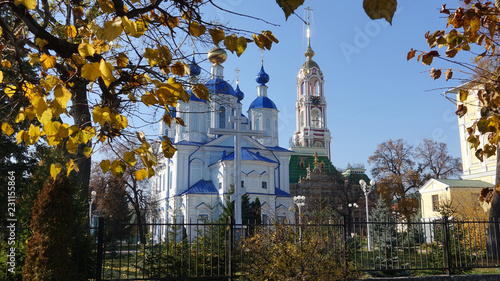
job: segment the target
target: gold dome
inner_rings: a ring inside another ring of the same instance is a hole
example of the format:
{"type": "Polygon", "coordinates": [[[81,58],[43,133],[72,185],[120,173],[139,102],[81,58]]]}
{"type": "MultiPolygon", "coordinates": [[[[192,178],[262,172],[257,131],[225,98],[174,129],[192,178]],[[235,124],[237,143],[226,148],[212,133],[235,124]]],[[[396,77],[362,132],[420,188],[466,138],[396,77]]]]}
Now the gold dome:
{"type": "Polygon", "coordinates": [[[218,46],[216,46],[208,52],[207,56],[209,61],[215,64],[220,64],[225,62],[227,58],[227,54],[225,50],[224,50],[218,46]]]}

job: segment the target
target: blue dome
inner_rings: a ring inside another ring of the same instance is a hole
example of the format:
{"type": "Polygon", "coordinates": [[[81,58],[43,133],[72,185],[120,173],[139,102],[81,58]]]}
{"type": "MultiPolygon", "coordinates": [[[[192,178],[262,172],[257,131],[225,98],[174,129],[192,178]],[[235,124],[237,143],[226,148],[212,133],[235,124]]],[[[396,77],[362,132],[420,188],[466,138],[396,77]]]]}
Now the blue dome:
{"type": "Polygon", "coordinates": [[[256,82],[260,84],[261,85],[265,85],[269,80],[269,76],[264,70],[263,66],[262,66],[260,71],[257,75],[256,78],[256,82]]]}
{"type": "Polygon", "coordinates": [[[190,95],[190,101],[201,102],[207,103],[207,101],[205,100],[200,99],[196,97],[197,96],[193,94],[191,90],[187,90],[186,92],[190,95]]]}
{"type": "Polygon", "coordinates": [[[227,82],[220,78],[211,78],[205,85],[208,89],[211,95],[212,94],[223,94],[230,95],[236,97],[236,94],[232,86],[227,82]]]}
{"type": "Polygon", "coordinates": [[[249,110],[254,109],[261,108],[265,108],[276,109],[277,111],[277,108],[275,104],[272,100],[267,97],[263,96],[259,96],[261,97],[257,97],[251,104],[249,108],[249,110]]]}
{"type": "Polygon", "coordinates": [[[239,103],[244,97],[245,96],[243,92],[240,89],[238,84],[235,91],[236,96],[238,100],[239,103]]]}
{"type": "Polygon", "coordinates": [[[194,56],[193,57],[191,64],[189,64],[190,72],[190,76],[197,76],[201,73],[201,69],[196,62],[194,56]]]}

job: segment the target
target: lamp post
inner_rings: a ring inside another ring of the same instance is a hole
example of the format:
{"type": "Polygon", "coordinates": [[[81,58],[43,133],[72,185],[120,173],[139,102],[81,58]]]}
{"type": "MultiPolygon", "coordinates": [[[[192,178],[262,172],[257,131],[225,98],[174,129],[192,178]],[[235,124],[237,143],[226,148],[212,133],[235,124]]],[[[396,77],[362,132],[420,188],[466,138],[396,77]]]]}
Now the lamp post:
{"type": "Polygon", "coordinates": [[[91,192],[91,197],[89,203],[89,226],[92,227],[92,205],[96,197],[96,191],[94,190],[92,191],[91,192]]]}
{"type": "Polygon", "coordinates": [[[371,251],[371,243],[370,232],[369,215],[368,196],[368,195],[372,190],[375,184],[375,181],[373,180],[370,181],[370,185],[367,185],[367,184],[362,178],[359,182],[359,183],[365,196],[366,208],[367,231],[367,243],[368,251],[371,251]]]}
{"type": "Polygon", "coordinates": [[[353,208],[357,208],[359,207],[357,203],[349,203],[348,206],[348,236],[349,234],[352,238],[354,233],[352,230],[353,226],[352,222],[353,220],[352,216],[353,210],[353,208]]]}
{"type": "Polygon", "coordinates": [[[299,210],[299,236],[300,242],[302,238],[301,223],[302,223],[301,218],[301,209],[304,205],[305,207],[305,196],[294,196],[293,199],[296,206],[297,204],[297,206],[299,210]]]}

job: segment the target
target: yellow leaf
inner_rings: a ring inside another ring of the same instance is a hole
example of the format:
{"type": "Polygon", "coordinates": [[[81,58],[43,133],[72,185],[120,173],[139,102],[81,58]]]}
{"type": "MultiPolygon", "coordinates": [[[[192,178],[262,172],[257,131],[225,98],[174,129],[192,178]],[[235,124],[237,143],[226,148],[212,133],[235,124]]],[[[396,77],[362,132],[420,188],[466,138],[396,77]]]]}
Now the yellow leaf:
{"type": "Polygon", "coordinates": [[[158,64],[158,54],[159,54],[158,50],[149,48],[146,48],[145,51],[144,56],[147,60],[150,66],[153,67],[157,64],[158,64]]]}
{"type": "Polygon", "coordinates": [[[83,152],[87,159],[88,158],[92,155],[92,153],[93,149],[90,147],[86,146],[85,148],[84,146],[83,152]]]}
{"type": "Polygon", "coordinates": [[[135,171],[134,174],[135,178],[140,181],[141,181],[147,177],[148,176],[148,172],[143,168],[143,169],[135,171]]]}
{"type": "Polygon", "coordinates": [[[10,98],[15,94],[16,90],[16,86],[10,85],[6,85],[4,89],[4,93],[10,98]]]}
{"type": "Polygon", "coordinates": [[[172,59],[172,55],[169,48],[167,46],[163,45],[162,46],[158,46],[158,57],[161,62],[166,65],[168,65],[171,63],[172,59]]]}
{"type": "Polygon", "coordinates": [[[44,78],[46,79],[42,79],[41,82],[42,85],[45,89],[48,92],[52,91],[53,87],[58,83],[59,83],[59,78],[55,76],[51,75],[46,75],[48,76],[44,78]]]}
{"type": "Polygon", "coordinates": [[[2,36],[3,32],[2,28],[0,26],[0,38],[2,36]]]}
{"type": "Polygon", "coordinates": [[[99,6],[101,10],[105,13],[109,13],[114,12],[114,5],[112,1],[108,0],[98,0],[99,6]]]}
{"type": "Polygon", "coordinates": [[[172,64],[170,68],[172,73],[172,74],[180,76],[184,76],[185,74],[185,66],[182,62],[178,61],[176,61],[173,65],[172,64]]]}
{"type": "Polygon", "coordinates": [[[238,39],[236,35],[235,34],[231,34],[231,35],[225,37],[224,41],[224,45],[227,49],[228,50],[232,52],[233,54],[237,47],[237,41],[238,39]]]}
{"type": "Polygon", "coordinates": [[[247,47],[247,42],[246,38],[241,36],[237,40],[237,44],[236,53],[238,57],[244,52],[247,47]]]}
{"type": "Polygon", "coordinates": [[[101,76],[100,65],[100,64],[96,62],[97,63],[87,64],[82,67],[81,73],[82,77],[90,81],[94,81],[101,76]]]}
{"type": "Polygon", "coordinates": [[[1,127],[3,132],[9,136],[10,137],[14,132],[13,128],[7,123],[3,123],[1,127]]]}
{"type": "Polygon", "coordinates": [[[100,39],[107,39],[108,41],[112,41],[116,39],[119,35],[120,36],[124,29],[123,30],[122,22],[122,18],[117,16],[114,20],[110,21],[106,21],[104,24],[103,37],[100,39]]]}
{"type": "Polygon", "coordinates": [[[110,164],[111,166],[110,160],[106,159],[104,160],[102,160],[99,165],[100,165],[102,172],[105,173],[110,169],[110,164]]]}
{"type": "Polygon", "coordinates": [[[80,128],[78,126],[74,125],[73,125],[69,127],[68,130],[68,134],[69,136],[73,136],[76,133],[80,131],[80,128]]]}
{"type": "Polygon", "coordinates": [[[12,65],[10,61],[6,60],[2,60],[2,66],[6,68],[11,68],[12,65]]]}
{"type": "Polygon", "coordinates": [[[189,34],[196,37],[200,36],[204,34],[206,30],[205,26],[202,25],[196,22],[192,21],[189,25],[189,34]]]}
{"type": "Polygon", "coordinates": [[[108,51],[109,50],[109,46],[106,41],[100,39],[96,39],[95,41],[94,39],[94,44],[95,52],[99,54],[101,54],[108,51]]]}
{"type": "Polygon", "coordinates": [[[107,62],[103,59],[102,58],[99,65],[100,73],[101,71],[101,76],[104,80],[106,84],[106,86],[109,86],[110,83],[116,80],[113,75],[112,73],[113,69],[113,66],[109,63],[107,62]]]}
{"type": "Polygon", "coordinates": [[[37,4],[36,0],[15,0],[14,3],[17,7],[19,5],[23,5],[29,10],[33,10],[35,9],[37,4]]]}
{"type": "Polygon", "coordinates": [[[38,116],[42,116],[43,112],[48,108],[45,100],[42,96],[36,95],[38,96],[34,96],[31,100],[31,103],[37,115],[38,116]]]}
{"type": "Polygon", "coordinates": [[[68,177],[72,170],[76,170],[77,171],[79,170],[77,165],[75,164],[77,163],[74,163],[73,159],[71,159],[65,164],[67,172],[66,175],[68,177]]]}
{"type": "Polygon", "coordinates": [[[134,166],[135,165],[137,161],[135,157],[135,153],[133,152],[127,151],[129,152],[125,152],[123,156],[123,160],[130,166],[134,166]]]}
{"type": "Polygon", "coordinates": [[[28,59],[29,63],[33,66],[35,64],[39,62],[39,56],[40,55],[31,53],[29,54],[28,55],[28,59]]]}
{"type": "Polygon", "coordinates": [[[122,161],[120,160],[116,160],[112,162],[111,167],[111,172],[116,176],[121,178],[122,177],[124,173],[126,168],[126,164],[122,161]]]}
{"type": "Polygon", "coordinates": [[[45,39],[37,38],[35,40],[35,44],[41,49],[43,49],[48,43],[49,42],[45,39]]]}
{"type": "Polygon", "coordinates": [[[40,127],[38,126],[34,126],[32,123],[29,128],[28,134],[29,140],[29,144],[27,145],[35,144],[38,140],[40,136],[40,127]]]}
{"type": "Polygon", "coordinates": [[[68,37],[72,38],[76,37],[77,33],[75,26],[71,25],[70,26],[66,26],[65,31],[66,36],[68,36],[68,37]]]}
{"type": "Polygon", "coordinates": [[[40,58],[40,62],[45,71],[49,70],[47,69],[53,68],[56,64],[56,58],[52,56],[46,54],[42,54],[40,58]]]}
{"type": "Polygon", "coordinates": [[[171,140],[168,138],[164,138],[164,139],[162,142],[162,149],[165,157],[168,158],[172,158],[176,151],[176,149],[172,144],[171,140]]]}
{"type": "Polygon", "coordinates": [[[17,123],[21,122],[25,120],[26,116],[24,109],[25,108],[21,108],[18,113],[14,121],[16,123],[17,123]]]}
{"type": "Polygon", "coordinates": [[[137,31],[137,24],[134,22],[128,19],[129,18],[125,16],[123,17],[122,18],[122,22],[124,29],[126,33],[127,34],[134,37],[140,37],[141,33],[140,35],[137,31]]]}
{"type": "Polygon", "coordinates": [[[176,81],[175,80],[173,77],[170,77],[167,82],[168,88],[177,98],[187,103],[188,102],[190,97],[185,90],[182,84],[176,81]]]}
{"type": "Polygon", "coordinates": [[[128,125],[128,121],[126,117],[122,115],[116,114],[114,116],[114,124],[118,126],[117,127],[121,129],[125,129],[128,125]]]}
{"type": "Polygon", "coordinates": [[[225,34],[223,30],[218,28],[216,29],[209,29],[209,32],[211,36],[213,42],[216,46],[218,45],[220,41],[224,40],[225,36],[225,34]]]}
{"type": "MultiPolygon", "coordinates": [[[[3,73],[4,72],[0,71],[0,83],[4,82],[3,81],[3,73]]],[[[0,34],[0,36],[1,36],[1,35],[0,34]]]]}
{"type": "Polygon", "coordinates": [[[58,163],[54,163],[56,164],[51,164],[50,169],[50,173],[51,177],[55,180],[57,176],[61,171],[62,169],[62,165],[58,163]]]}
{"type": "Polygon", "coordinates": [[[158,103],[158,101],[156,97],[152,94],[148,92],[145,95],[141,96],[141,99],[144,104],[148,106],[153,105],[158,103]]]}
{"type": "Polygon", "coordinates": [[[73,140],[73,138],[69,138],[66,143],[66,151],[67,149],[68,153],[75,154],[77,151],[77,145],[73,140]]]}
{"type": "Polygon", "coordinates": [[[209,99],[209,91],[207,87],[205,85],[201,84],[197,84],[192,86],[192,93],[199,99],[205,100],[208,101],[209,99]]]}
{"type": "Polygon", "coordinates": [[[55,99],[59,105],[63,108],[66,108],[67,104],[70,99],[72,95],[70,91],[64,87],[58,84],[54,90],[54,95],[55,99]]]}
{"type": "Polygon", "coordinates": [[[23,140],[25,139],[25,132],[26,131],[22,130],[18,132],[16,136],[17,144],[20,144],[22,141],[23,140]]]}
{"type": "Polygon", "coordinates": [[[87,43],[81,43],[80,45],[79,43],[78,49],[79,53],[82,58],[86,58],[87,56],[91,57],[95,54],[95,50],[93,46],[91,44],[87,43]]]}
{"type": "Polygon", "coordinates": [[[52,112],[49,108],[42,113],[41,117],[38,118],[40,123],[44,125],[51,121],[52,117],[52,112]]]}
{"type": "Polygon", "coordinates": [[[117,66],[120,67],[126,67],[128,63],[128,58],[126,54],[124,53],[120,53],[116,58],[117,66]]]}

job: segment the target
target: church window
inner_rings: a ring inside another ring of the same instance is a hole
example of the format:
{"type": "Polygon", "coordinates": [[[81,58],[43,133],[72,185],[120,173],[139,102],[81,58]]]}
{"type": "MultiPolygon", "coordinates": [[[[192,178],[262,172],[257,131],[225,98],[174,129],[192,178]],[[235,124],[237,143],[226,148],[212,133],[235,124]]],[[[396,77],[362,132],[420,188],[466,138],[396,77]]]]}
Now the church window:
{"type": "MultiPolygon", "coordinates": [[[[181,118],[184,122],[185,125],[187,124],[187,115],[186,113],[182,113],[181,118]]],[[[184,133],[187,130],[186,126],[185,126],[180,125],[181,127],[181,129],[184,133]]]]}
{"type": "Polygon", "coordinates": [[[222,188],[222,182],[219,182],[219,190],[223,189],[222,188]]]}
{"type": "Polygon", "coordinates": [[[265,126],[266,136],[271,136],[271,122],[269,118],[267,118],[265,122],[265,126]]]}
{"type": "Polygon", "coordinates": [[[262,181],[262,189],[267,189],[267,182],[266,181],[262,181]]]}
{"type": "Polygon", "coordinates": [[[304,82],[302,82],[300,88],[300,95],[304,95],[304,82]]]}
{"type": "Polygon", "coordinates": [[[303,159],[302,158],[299,162],[299,168],[304,169],[305,167],[305,163],[303,159]]]}
{"type": "Polygon", "coordinates": [[[241,188],[244,188],[245,187],[244,180],[242,180],[241,183],[241,188]]]}
{"type": "Polygon", "coordinates": [[[320,88],[321,90],[320,86],[320,83],[317,81],[316,80],[315,87],[315,94],[316,96],[320,96],[320,88]]]}
{"type": "Polygon", "coordinates": [[[163,174],[163,180],[162,184],[161,191],[165,191],[166,182],[165,178],[166,180],[166,176],[167,175],[163,174]]]}
{"type": "Polygon", "coordinates": [[[190,167],[191,168],[190,175],[190,184],[192,185],[196,183],[201,180],[202,180],[202,166],[203,164],[201,160],[197,159],[196,159],[192,161],[190,167]]]}
{"type": "Polygon", "coordinates": [[[226,122],[226,111],[225,107],[221,106],[219,110],[219,128],[225,128],[226,122]]]}
{"type": "Polygon", "coordinates": [[[322,142],[318,141],[317,140],[314,144],[314,147],[323,147],[323,146],[322,142]]]}
{"type": "Polygon", "coordinates": [[[192,125],[192,131],[199,131],[198,124],[198,114],[194,113],[195,114],[191,114],[193,115],[191,116],[193,120],[192,125]]]}
{"type": "Polygon", "coordinates": [[[269,223],[268,218],[269,217],[265,214],[262,214],[262,223],[265,225],[269,223]]]}
{"type": "Polygon", "coordinates": [[[255,120],[255,130],[260,130],[260,120],[261,119],[257,118],[255,120]]]}
{"type": "Polygon", "coordinates": [[[322,161],[320,163],[320,168],[323,169],[325,168],[325,163],[326,162],[322,161]]]}
{"type": "Polygon", "coordinates": [[[168,128],[165,128],[164,131],[163,135],[166,136],[168,136],[168,128]]]}
{"type": "Polygon", "coordinates": [[[197,221],[199,222],[197,223],[204,223],[208,222],[208,214],[199,214],[198,217],[197,221]]]}
{"type": "Polygon", "coordinates": [[[173,171],[170,171],[169,174],[169,182],[168,180],[169,189],[172,189],[173,171]]]}
{"type": "Polygon", "coordinates": [[[304,115],[304,111],[301,111],[300,114],[300,127],[304,127],[304,118],[305,120],[304,115]]]}
{"type": "Polygon", "coordinates": [[[280,224],[284,224],[286,219],[286,217],[284,216],[277,216],[277,223],[280,224]]]}
{"type": "Polygon", "coordinates": [[[432,208],[434,212],[438,212],[439,210],[439,195],[432,195],[432,208]]]}

